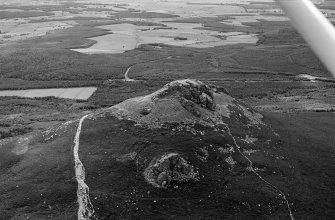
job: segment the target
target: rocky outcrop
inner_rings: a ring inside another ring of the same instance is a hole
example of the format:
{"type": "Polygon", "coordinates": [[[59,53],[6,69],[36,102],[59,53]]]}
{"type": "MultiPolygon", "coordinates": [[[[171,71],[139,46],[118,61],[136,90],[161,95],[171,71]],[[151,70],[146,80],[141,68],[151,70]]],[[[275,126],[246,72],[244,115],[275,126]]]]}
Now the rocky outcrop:
{"type": "Polygon", "coordinates": [[[205,126],[213,127],[219,124],[225,124],[223,118],[230,118],[231,114],[237,112],[241,112],[248,122],[253,125],[261,124],[261,115],[248,109],[232,97],[223,89],[219,89],[206,85],[198,80],[187,79],[170,82],[161,89],[149,95],[130,99],[123,102],[110,108],[108,112],[120,118],[124,118],[135,121],[140,124],[144,124],[156,128],[160,127],[165,123],[201,124],[205,126]]]}
{"type": "Polygon", "coordinates": [[[158,98],[163,98],[169,96],[174,96],[178,98],[183,102],[189,102],[200,105],[202,107],[214,111],[216,106],[213,95],[214,91],[207,85],[206,85],[200,81],[196,80],[192,80],[186,79],[188,80],[181,80],[172,82],[166,85],[166,89],[157,95],[158,98]]]}
{"type": "Polygon", "coordinates": [[[172,188],[179,186],[174,184],[178,183],[182,183],[190,181],[195,181],[199,180],[199,176],[198,172],[195,172],[194,167],[187,162],[186,160],[176,153],[170,153],[164,155],[159,158],[153,159],[149,165],[145,170],[143,174],[147,182],[155,187],[162,188],[172,188]]]}

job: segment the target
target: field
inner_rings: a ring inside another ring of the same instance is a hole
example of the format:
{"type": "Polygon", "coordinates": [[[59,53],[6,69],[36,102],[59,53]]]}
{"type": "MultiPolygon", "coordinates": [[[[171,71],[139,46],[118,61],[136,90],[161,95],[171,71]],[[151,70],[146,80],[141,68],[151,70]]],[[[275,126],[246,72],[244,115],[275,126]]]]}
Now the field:
{"type": "Polygon", "coordinates": [[[172,80],[186,78],[195,78],[228,88],[232,94],[256,108],[271,111],[332,111],[334,104],[332,98],[334,93],[332,80],[324,67],[289,23],[278,7],[270,2],[252,2],[248,4],[216,5],[215,1],[205,6],[196,1],[192,4],[174,4],[161,2],[153,4],[146,2],[127,4],[118,3],[110,4],[104,2],[94,3],[75,3],[70,1],[59,4],[23,4],[16,6],[12,4],[4,4],[0,7],[5,22],[0,25],[2,43],[0,57],[0,89],[4,90],[85,87],[93,86],[98,88],[86,105],[92,105],[96,108],[115,104],[128,98],[149,93],[172,80]],[[297,77],[302,74],[319,77],[316,83],[308,79],[297,77]],[[139,81],[123,82],[124,75],[129,66],[128,77],[139,81]],[[188,8],[191,13],[198,13],[195,18],[192,14],[183,14],[182,7],[188,8]],[[263,10],[275,10],[270,13],[263,10]],[[295,96],[288,100],[286,96],[295,96]],[[327,93],[326,98],[320,93],[327,93]],[[136,10],[131,9],[136,4],[136,10]]]}
{"type": "MultiPolygon", "coordinates": [[[[334,111],[334,89],[333,82],[325,68],[293,28],[278,6],[270,2],[258,2],[218,5],[217,1],[204,5],[198,1],[191,4],[143,1],[126,4],[119,2],[111,4],[105,2],[83,3],[66,1],[59,4],[47,3],[27,4],[23,2],[19,5],[9,4],[1,4],[0,9],[4,21],[0,25],[0,67],[0,90],[4,90],[86,87],[98,87],[97,91],[87,101],[87,105],[97,108],[115,104],[128,98],[149,93],[170,81],[185,78],[195,78],[225,87],[234,95],[257,109],[271,111],[334,111]],[[133,82],[123,82],[125,72],[133,82]]],[[[323,10],[332,10],[330,5],[318,5],[323,10]]],[[[7,114],[1,114],[5,120],[7,114]]],[[[23,92],[12,92],[19,94],[23,92]]]]}

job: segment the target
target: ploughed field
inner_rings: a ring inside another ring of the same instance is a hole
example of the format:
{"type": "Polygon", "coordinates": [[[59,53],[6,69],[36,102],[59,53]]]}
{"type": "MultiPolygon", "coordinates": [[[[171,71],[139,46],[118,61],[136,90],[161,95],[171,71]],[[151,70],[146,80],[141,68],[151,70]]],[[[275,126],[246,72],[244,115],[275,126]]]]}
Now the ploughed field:
{"type": "MultiPolygon", "coordinates": [[[[204,218],[275,219],[330,219],[334,216],[334,148],[335,81],[291,25],[279,7],[270,0],[212,1],[158,1],[154,0],[118,1],[10,1],[0,1],[0,178],[1,188],[0,219],[46,219],[75,219],[79,217],[86,219],[140,218],[144,216],[148,219],[200,219],[204,218]],[[180,80],[171,84],[167,94],[164,85],[176,80],[180,80]],[[194,93],[194,88],[200,88],[199,92],[194,93]]],[[[329,20],[333,21],[334,5],[328,1],[317,5],[329,20]]]]}

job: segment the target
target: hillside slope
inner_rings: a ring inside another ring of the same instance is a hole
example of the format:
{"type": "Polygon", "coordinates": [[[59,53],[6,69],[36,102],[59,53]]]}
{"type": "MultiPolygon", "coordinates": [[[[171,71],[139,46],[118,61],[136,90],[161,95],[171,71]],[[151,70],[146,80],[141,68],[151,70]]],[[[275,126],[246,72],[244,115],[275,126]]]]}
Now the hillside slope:
{"type": "Polygon", "coordinates": [[[60,219],[200,219],[224,218],[249,219],[288,219],[292,217],[289,193],[299,187],[294,180],[293,168],[282,147],[279,135],[262,121],[262,115],[252,110],[233,98],[222,88],[214,88],[196,80],[182,80],[172,82],[150,95],[127,100],[117,105],[90,113],[75,121],[70,121],[42,132],[17,138],[5,139],[0,142],[0,205],[1,219],[43,219],[47,218],[60,219]]]}

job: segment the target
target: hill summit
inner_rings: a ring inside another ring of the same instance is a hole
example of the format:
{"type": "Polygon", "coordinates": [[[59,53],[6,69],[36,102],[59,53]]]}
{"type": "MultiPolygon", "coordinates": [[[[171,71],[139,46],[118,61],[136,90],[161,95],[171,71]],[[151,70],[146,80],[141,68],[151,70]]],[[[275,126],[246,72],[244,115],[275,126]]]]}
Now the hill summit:
{"type": "Polygon", "coordinates": [[[245,107],[230,96],[227,93],[224,89],[211,88],[200,81],[196,80],[185,79],[185,80],[174,81],[166,85],[161,89],[149,95],[130,99],[123,102],[110,108],[116,115],[124,116],[139,123],[148,125],[152,127],[159,127],[163,123],[174,123],[195,124],[199,124],[212,127],[223,123],[223,117],[230,118],[231,114],[237,111],[241,112],[250,125],[250,124],[254,125],[261,124],[261,115],[245,107]]]}

